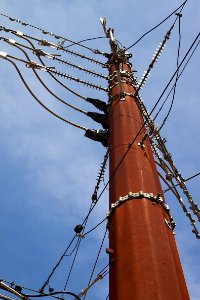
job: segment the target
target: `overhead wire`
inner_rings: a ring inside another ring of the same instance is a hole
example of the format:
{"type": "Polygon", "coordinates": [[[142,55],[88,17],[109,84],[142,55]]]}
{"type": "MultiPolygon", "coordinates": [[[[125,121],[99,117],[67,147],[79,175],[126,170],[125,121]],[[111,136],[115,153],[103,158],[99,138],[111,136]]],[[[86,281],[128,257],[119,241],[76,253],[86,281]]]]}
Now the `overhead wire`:
{"type": "MultiPolygon", "coordinates": [[[[79,296],[72,292],[68,291],[55,291],[47,293],[43,293],[39,291],[30,290],[35,292],[38,294],[25,294],[21,292],[22,288],[21,286],[17,286],[16,284],[14,289],[13,287],[14,283],[12,283],[11,287],[4,283],[2,279],[0,281],[0,288],[16,296],[21,299],[28,300],[29,300],[29,298],[47,297],[50,297],[48,296],[58,299],[64,299],[62,298],[54,295],[64,294],[72,296],[76,299],[80,300],[79,296]],[[19,290],[16,288],[20,288],[20,290],[19,290]]],[[[4,299],[6,299],[5,297],[4,299]]]]}
{"type": "Polygon", "coordinates": [[[97,275],[93,281],[88,285],[87,286],[86,288],[82,289],[82,290],[78,295],[80,298],[85,295],[92,286],[96,283],[97,283],[97,281],[101,280],[110,272],[106,270],[109,265],[108,263],[97,275]]]}
{"type": "MultiPolygon", "coordinates": [[[[50,76],[58,83],[67,90],[78,97],[86,101],[87,101],[87,97],[84,96],[71,89],[64,84],[64,83],[57,79],[54,75],[49,73],[50,76]]],[[[29,39],[24,37],[23,35],[22,38],[28,42],[33,48],[34,49],[36,49],[34,45],[29,39]]],[[[40,55],[38,58],[42,65],[45,66],[45,64],[41,58],[40,55]]]]}
{"type": "MultiPolygon", "coordinates": [[[[87,112],[67,102],[59,97],[53,92],[48,87],[37,73],[35,69],[33,67],[32,70],[37,78],[46,90],[59,101],[69,107],[83,114],[87,115],[87,112]]],[[[0,37],[0,41],[3,38],[5,42],[7,42],[11,45],[15,47],[21,51],[25,56],[29,62],[31,62],[30,58],[26,52],[19,46],[17,45],[23,45],[19,43],[12,44],[8,42],[6,38],[2,37],[0,37]]]]}
{"type": "Polygon", "coordinates": [[[72,50],[66,49],[60,44],[56,44],[52,43],[47,40],[37,38],[31,35],[24,34],[23,32],[14,30],[0,25],[0,30],[1,30],[12,33],[20,37],[24,36],[25,37],[35,41],[38,42],[39,45],[48,47],[52,48],[56,50],[60,50],[64,52],[73,56],[81,58],[93,63],[102,66],[100,67],[104,67],[105,64],[104,63],[100,61],[78,52],[72,50]]]}
{"type": "Polygon", "coordinates": [[[133,47],[134,46],[140,41],[147,35],[151,32],[153,31],[161,25],[166,21],[180,9],[181,9],[182,12],[182,10],[186,4],[188,0],[185,1],[177,8],[169,15],[163,20],[155,26],[142,35],[138,40],[124,50],[126,51],[133,47]]]}
{"type": "MultiPolygon", "coordinates": [[[[197,173],[194,175],[186,179],[184,179],[185,182],[189,181],[196,177],[200,175],[200,171],[199,173],[197,173]]],[[[169,187],[169,188],[162,191],[162,193],[166,193],[167,191],[171,190],[171,187],[169,187]]],[[[175,188],[176,187],[180,184],[175,184],[175,188]]]]}
{"type": "Polygon", "coordinates": [[[18,57],[12,56],[4,52],[4,53],[5,54],[0,56],[4,58],[5,56],[16,60],[22,62],[26,65],[27,68],[34,68],[50,73],[52,73],[58,76],[65,78],[69,80],[76,81],[74,82],[80,83],[88,87],[98,90],[102,91],[107,92],[107,88],[101,87],[103,86],[97,85],[95,84],[72,76],[57,70],[54,69],[56,68],[49,66],[41,65],[33,61],[29,62],[30,61],[26,61],[18,57]]]}
{"type": "Polygon", "coordinates": [[[73,45],[77,45],[95,53],[95,50],[91,48],[81,44],[81,42],[75,42],[67,38],[61,36],[57,34],[52,33],[40,28],[41,27],[36,26],[20,20],[14,18],[2,13],[0,13],[0,16],[4,17],[10,20],[10,21],[18,23],[24,26],[27,26],[38,30],[42,32],[43,34],[51,36],[57,39],[61,39],[68,42],[72,43],[73,45]]]}
{"type": "Polygon", "coordinates": [[[64,286],[64,290],[66,290],[71,274],[76,260],[77,256],[80,246],[82,238],[80,237],[79,236],[76,249],[74,257],[72,262],[71,265],[70,269],[68,273],[66,281],[64,286]]]}
{"type": "MultiPolygon", "coordinates": [[[[29,47],[23,44],[19,43],[18,42],[13,40],[7,39],[7,42],[11,44],[14,44],[32,51],[37,57],[42,56],[46,57],[45,58],[57,61],[59,63],[65,64],[73,68],[75,68],[81,71],[83,71],[95,77],[99,77],[103,79],[107,79],[107,76],[105,76],[102,74],[96,72],[92,70],[87,69],[81,66],[79,66],[68,61],[59,58],[57,57],[62,55],[58,54],[52,54],[44,52],[42,49],[37,49],[34,47],[29,47]]],[[[23,36],[22,37],[23,39],[23,36]]]]}
{"type": "MultiPolygon", "coordinates": [[[[76,45],[76,43],[81,43],[89,41],[92,41],[98,39],[105,39],[108,37],[102,36],[98,37],[96,37],[84,39],[79,41],[75,43],[73,43],[64,47],[64,48],[68,48],[72,46],[76,45]]],[[[94,48],[93,50],[95,51],[94,48]]]]}
{"type": "MultiPolygon", "coordinates": [[[[71,252],[70,255],[71,256],[74,251],[80,246],[81,239],[79,238],[77,234],[76,233],[65,250],[64,253],[63,253],[58,261],[51,271],[49,275],[46,280],[42,286],[40,290],[44,291],[44,290],[49,283],[51,278],[56,270],[57,269],[64,258],[66,256],[70,256],[68,255],[67,254],[67,252],[71,246],[76,237],[78,237],[77,243],[76,244],[74,248],[71,252]],[[80,239],[80,243],[79,241],[80,239]]],[[[86,217],[82,223],[83,226],[86,226],[88,218],[86,220],[86,217]]],[[[89,208],[89,212],[91,209],[92,203],[89,208]]]]}
{"type": "Polygon", "coordinates": [[[93,231],[108,219],[106,218],[103,219],[103,220],[96,225],[91,229],[89,230],[85,233],[84,232],[84,236],[85,236],[92,232],[93,231]]]}
{"type": "MultiPolygon", "coordinates": [[[[51,296],[50,297],[58,294],[62,294],[62,295],[64,294],[69,295],[73,297],[75,297],[75,299],[80,300],[80,297],[74,293],[67,291],[61,291],[57,292],[48,293],[41,293],[37,295],[33,295],[29,294],[29,295],[24,294],[24,296],[31,298],[47,297],[51,296]]],[[[63,300],[63,296],[61,297],[57,297],[58,299],[63,300]]]]}
{"type": "MultiPolygon", "coordinates": [[[[90,278],[87,285],[89,286],[92,280],[93,275],[95,271],[99,258],[100,254],[102,250],[103,244],[104,244],[107,232],[107,228],[106,228],[101,244],[99,248],[99,249],[94,265],[91,273],[90,278]]],[[[86,298],[87,293],[85,293],[83,300],[86,298]]]]}
{"type": "MultiPolygon", "coordinates": [[[[169,117],[170,113],[171,113],[175,98],[177,84],[179,76],[179,70],[176,75],[175,81],[173,89],[173,93],[170,107],[169,108],[168,112],[162,123],[159,128],[159,132],[162,129],[166,122],[169,117]]],[[[181,39],[181,14],[179,14],[179,29],[178,27],[179,35],[178,47],[177,56],[177,64],[176,62],[177,66],[176,66],[178,69],[180,55],[181,39]]]]}
{"type": "MultiPolygon", "coordinates": [[[[200,39],[197,44],[194,48],[194,49],[186,62],[181,71],[179,74],[178,79],[178,81],[186,68],[188,64],[195,52],[200,43],[200,39]]],[[[165,99],[162,104],[158,111],[153,119],[155,120],[160,113],[165,104],[174,88],[174,85],[173,85],[165,99]]]]}
{"type": "MultiPolygon", "coordinates": [[[[86,131],[87,129],[87,128],[70,121],[62,117],[48,108],[33,92],[30,88],[25,80],[22,75],[19,69],[15,63],[13,61],[6,57],[3,58],[13,65],[17,72],[20,77],[20,78],[27,89],[34,99],[46,110],[51,114],[57,118],[70,125],[79,129],[86,131]]],[[[12,56],[7,56],[10,57],[12,56]]]]}

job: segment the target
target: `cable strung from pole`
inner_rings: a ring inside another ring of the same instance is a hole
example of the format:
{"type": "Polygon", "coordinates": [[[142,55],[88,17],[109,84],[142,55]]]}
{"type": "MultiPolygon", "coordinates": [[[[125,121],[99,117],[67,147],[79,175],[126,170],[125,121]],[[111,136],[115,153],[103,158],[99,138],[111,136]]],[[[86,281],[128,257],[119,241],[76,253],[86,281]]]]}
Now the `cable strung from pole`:
{"type": "Polygon", "coordinates": [[[185,1],[176,9],[169,15],[163,20],[158,24],[151,29],[149,30],[145,33],[134,43],[130,46],[125,49],[125,51],[126,51],[133,47],[134,46],[140,41],[147,35],[151,32],[153,31],[161,25],[166,21],[180,9],[181,9],[182,12],[182,10],[186,4],[188,0],[185,1]]]}
{"type": "Polygon", "coordinates": [[[167,41],[170,37],[172,30],[174,27],[174,25],[173,24],[167,32],[163,40],[159,45],[154,54],[152,58],[152,60],[148,67],[148,68],[143,74],[139,82],[137,83],[136,88],[135,95],[137,95],[141,89],[142,89],[145,84],[147,80],[150,75],[150,72],[154,65],[158,60],[166,45],[167,41]]]}
{"type": "MultiPolygon", "coordinates": [[[[103,244],[104,244],[107,232],[107,228],[106,228],[101,244],[96,258],[91,274],[90,278],[87,285],[89,286],[92,280],[93,275],[95,271],[99,258],[100,255],[102,250],[103,244]]],[[[87,292],[86,292],[84,296],[83,300],[86,298],[87,292]]]]}
{"type": "Polygon", "coordinates": [[[77,256],[80,246],[81,242],[81,237],[79,237],[78,240],[76,249],[74,257],[69,271],[68,274],[66,282],[64,286],[64,291],[65,291],[67,286],[72,272],[77,256]]]}
{"type": "MultiPolygon", "coordinates": [[[[30,295],[32,294],[28,295],[24,294],[24,296],[31,298],[46,297],[53,296],[59,294],[69,295],[75,297],[75,299],[80,300],[81,300],[79,296],[74,293],[67,291],[60,291],[58,292],[54,292],[46,294],[47,293],[43,293],[36,295],[30,295]]],[[[63,300],[63,296],[61,297],[57,297],[58,299],[63,300]]]]}
{"type": "MultiPolygon", "coordinates": [[[[197,44],[189,57],[184,66],[179,74],[178,79],[179,80],[182,74],[186,68],[188,64],[195,52],[200,43],[200,39],[197,44]]],[[[154,119],[155,120],[160,113],[165,104],[168,99],[174,88],[174,85],[173,85],[167,96],[163,102],[163,103],[158,111],[155,116],[154,119]]]]}
{"type": "Polygon", "coordinates": [[[85,236],[92,232],[93,231],[108,219],[106,218],[103,219],[103,220],[96,225],[91,229],[89,230],[85,233],[84,232],[84,236],[85,236]]]}
{"type": "Polygon", "coordinates": [[[8,43],[22,47],[32,51],[34,55],[35,54],[38,57],[42,56],[48,59],[51,59],[57,61],[58,63],[65,64],[71,67],[85,72],[95,77],[99,77],[103,79],[107,79],[107,76],[104,76],[103,74],[95,72],[95,71],[87,69],[81,66],[79,66],[68,61],[59,58],[57,57],[61,55],[47,53],[45,52],[41,49],[37,49],[34,47],[29,47],[16,41],[10,39],[6,39],[5,37],[5,41],[9,42],[8,43]]]}
{"type": "Polygon", "coordinates": [[[97,193],[99,189],[100,185],[101,182],[104,177],[105,170],[107,162],[109,155],[109,148],[108,148],[104,157],[104,159],[102,163],[101,164],[101,165],[97,179],[97,182],[95,186],[94,191],[92,195],[92,202],[94,202],[95,203],[97,199],[97,193]]]}
{"type": "MultiPolygon", "coordinates": [[[[78,43],[81,43],[89,41],[92,41],[98,39],[105,39],[108,37],[101,36],[100,37],[96,37],[84,39],[80,41],[76,42],[78,43]]],[[[73,43],[64,47],[65,49],[70,47],[76,45],[76,43],[75,44],[73,43]]],[[[100,54],[99,52],[101,51],[98,50],[96,50],[92,49],[94,50],[96,54],[100,54]],[[96,52],[98,51],[98,53],[96,52]]]]}
{"type": "MultiPolygon", "coordinates": [[[[173,89],[173,94],[171,104],[167,114],[159,128],[159,132],[162,129],[166,122],[169,117],[170,113],[171,113],[174,102],[176,91],[177,84],[179,77],[179,70],[176,75],[176,77],[173,89]]],[[[181,42],[181,17],[182,15],[180,14],[178,15],[179,19],[179,30],[178,28],[179,34],[178,50],[177,57],[177,69],[179,65],[180,50],[181,42]]]]}
{"type": "MultiPolygon", "coordinates": [[[[87,97],[84,96],[71,89],[64,84],[59,80],[52,74],[49,74],[54,80],[67,90],[73,94],[86,101],[87,101],[87,97]]],[[[23,36],[20,37],[22,38],[28,42],[32,47],[34,49],[36,49],[32,42],[27,38],[26,38],[23,36]]],[[[43,61],[40,56],[38,58],[42,65],[45,66],[45,63],[43,61]]]]}
{"type": "MultiPolygon", "coordinates": [[[[33,67],[32,70],[37,78],[46,90],[59,101],[69,107],[77,111],[86,115],[87,115],[87,112],[78,108],[78,107],[72,105],[65,101],[59,97],[54,93],[50,90],[40,77],[37,73],[33,67]]],[[[31,61],[29,57],[25,51],[20,47],[19,46],[18,47],[19,43],[12,44],[6,39],[2,37],[0,37],[0,40],[4,39],[4,41],[15,47],[21,51],[25,56],[28,60],[30,63],[31,61]]]]}
{"type": "Polygon", "coordinates": [[[2,279],[0,281],[0,288],[10,293],[15,295],[16,296],[21,299],[28,300],[29,300],[29,298],[47,297],[51,297],[56,298],[62,300],[63,298],[54,295],[64,294],[72,296],[76,299],[80,300],[79,296],[74,293],[73,293],[69,291],[61,291],[51,292],[47,294],[48,293],[44,293],[36,291],[33,291],[37,293],[38,294],[28,294],[28,295],[21,292],[22,291],[22,287],[18,285],[15,285],[15,288],[13,288],[13,282],[11,287],[4,283],[2,279]]]}
{"type": "MultiPolygon", "coordinates": [[[[14,56],[12,56],[6,53],[6,57],[8,57],[24,63],[25,64],[27,68],[31,68],[38,69],[45,72],[52,73],[58,76],[65,78],[69,80],[76,81],[74,82],[80,83],[86,86],[97,90],[101,90],[105,92],[107,92],[107,89],[93,83],[80,79],[64,73],[60,71],[54,70],[55,68],[51,66],[47,66],[41,65],[33,61],[29,62],[14,56]]],[[[4,57],[4,54],[0,56],[4,57]]]]}
{"type": "Polygon", "coordinates": [[[20,37],[24,36],[25,37],[33,40],[38,42],[39,45],[46,46],[52,48],[56,50],[60,50],[71,55],[76,57],[80,57],[82,59],[88,60],[88,61],[101,66],[103,67],[104,65],[104,63],[98,60],[96,60],[92,58],[77,52],[67,49],[63,48],[61,45],[52,43],[46,40],[42,40],[32,36],[25,34],[24,33],[20,31],[16,31],[12,29],[4,27],[5,26],[0,26],[0,30],[2,30],[6,32],[9,32],[16,35],[16,36],[20,37]]]}
{"type": "Polygon", "coordinates": [[[61,40],[66,41],[72,43],[74,44],[72,45],[77,45],[86,49],[93,52],[94,53],[96,53],[94,49],[91,48],[81,44],[81,42],[75,42],[71,40],[56,34],[49,32],[34,25],[32,25],[26,22],[14,18],[9,16],[2,13],[0,13],[0,16],[4,17],[10,20],[10,21],[18,23],[24,26],[27,26],[38,30],[42,32],[43,34],[51,36],[58,40],[59,39],[63,39],[61,40]]]}
{"type": "MultiPolygon", "coordinates": [[[[70,92],[71,93],[75,95],[85,101],[88,102],[93,105],[98,109],[102,111],[106,112],[107,110],[106,104],[98,99],[93,99],[86,97],[71,89],[62,82],[56,78],[57,77],[52,74],[48,73],[54,80],[64,88],[70,92]]],[[[24,37],[24,35],[19,32],[10,30],[11,29],[6,30],[6,28],[1,26],[0,25],[0,30],[2,30],[6,32],[10,32],[16,36],[17,36],[23,39],[28,42],[31,46],[32,48],[36,49],[34,45],[28,38],[24,37]]],[[[45,66],[45,64],[43,61],[40,56],[38,58],[42,65],[45,66]]]]}
{"type": "Polygon", "coordinates": [[[86,288],[82,289],[82,290],[78,295],[80,298],[85,295],[86,295],[86,294],[90,288],[100,280],[101,280],[110,272],[106,270],[109,265],[108,263],[97,275],[95,278],[86,288]]]}
{"type": "MultiPolygon", "coordinates": [[[[88,129],[84,127],[68,120],[62,117],[51,110],[41,101],[40,101],[32,91],[26,82],[21,73],[19,69],[15,63],[11,60],[6,57],[4,57],[4,59],[11,63],[15,68],[21,79],[23,83],[29,92],[38,103],[46,110],[51,114],[55,116],[55,117],[72,126],[85,131],[88,129]]],[[[0,58],[1,56],[1,51],[0,53],[0,58]]]]}
{"type": "MultiPolygon", "coordinates": [[[[57,263],[56,264],[53,268],[44,284],[42,286],[40,290],[43,291],[49,283],[51,278],[56,270],[57,269],[64,258],[65,256],[71,256],[74,251],[81,246],[80,245],[80,244],[82,240],[79,236],[79,235],[76,234],[71,241],[64,252],[61,256],[57,263]],[[77,236],[78,238],[78,240],[74,248],[69,255],[67,253],[67,252],[71,246],[74,241],[77,236]]],[[[91,204],[88,211],[87,215],[82,223],[83,228],[85,229],[90,213],[91,209],[93,205],[91,204]]],[[[84,231],[82,235],[83,237],[84,235],[84,231]]],[[[99,223],[96,227],[100,225],[99,223]]]]}
{"type": "MultiPolygon", "coordinates": [[[[196,177],[200,175],[200,172],[186,179],[184,179],[185,182],[189,181],[196,177]]],[[[171,187],[169,187],[169,188],[162,191],[162,193],[165,193],[169,191],[170,189],[171,191],[171,187]]],[[[175,184],[176,187],[180,185],[179,184],[175,184]]]]}

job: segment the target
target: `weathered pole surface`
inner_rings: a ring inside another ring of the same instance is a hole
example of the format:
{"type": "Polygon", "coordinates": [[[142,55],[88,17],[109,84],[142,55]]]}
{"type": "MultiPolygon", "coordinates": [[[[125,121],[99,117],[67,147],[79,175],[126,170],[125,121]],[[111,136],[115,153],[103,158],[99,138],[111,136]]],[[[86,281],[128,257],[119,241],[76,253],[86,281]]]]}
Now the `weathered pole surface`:
{"type": "MultiPolygon", "coordinates": [[[[168,214],[159,203],[154,203],[150,200],[143,197],[125,201],[120,205],[115,208],[109,218],[108,226],[110,242],[108,252],[110,256],[110,267],[109,300],[181,300],[189,299],[188,293],[179,257],[173,233],[167,225],[164,219],[169,220],[168,214]]],[[[118,200],[120,196],[124,196],[131,192],[136,193],[140,191],[147,193],[151,193],[156,196],[162,191],[157,172],[148,136],[144,142],[144,148],[138,146],[144,135],[146,129],[143,129],[114,175],[112,176],[118,166],[118,164],[144,123],[140,107],[136,99],[126,94],[135,94],[135,88],[133,82],[130,78],[131,67],[124,57],[120,62],[118,54],[113,54],[109,62],[110,66],[110,87],[109,131],[110,159],[110,175],[112,178],[110,182],[110,206],[118,200]],[[125,96],[125,100],[120,100],[120,96],[125,96]]]]}

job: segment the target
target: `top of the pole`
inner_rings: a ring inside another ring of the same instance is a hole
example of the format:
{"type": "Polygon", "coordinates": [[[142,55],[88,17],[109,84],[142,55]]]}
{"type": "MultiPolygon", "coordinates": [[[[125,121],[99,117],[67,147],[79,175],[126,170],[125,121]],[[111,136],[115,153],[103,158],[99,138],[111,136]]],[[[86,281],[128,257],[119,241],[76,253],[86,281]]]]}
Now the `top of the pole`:
{"type": "Polygon", "coordinates": [[[116,39],[114,35],[114,29],[110,28],[107,29],[106,26],[106,18],[104,17],[102,18],[100,18],[100,22],[103,28],[104,32],[106,36],[109,40],[109,42],[111,49],[111,55],[109,55],[109,61],[112,61],[118,64],[121,62],[126,62],[128,58],[132,57],[132,54],[131,54],[127,52],[126,51],[125,47],[119,45],[119,43],[116,39]]]}

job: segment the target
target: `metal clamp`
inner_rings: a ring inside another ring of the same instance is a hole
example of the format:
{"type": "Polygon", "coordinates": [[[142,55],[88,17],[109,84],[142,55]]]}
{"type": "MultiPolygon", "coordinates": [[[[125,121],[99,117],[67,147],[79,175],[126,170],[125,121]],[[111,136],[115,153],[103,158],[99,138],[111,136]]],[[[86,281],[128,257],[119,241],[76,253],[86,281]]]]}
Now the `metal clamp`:
{"type": "Polygon", "coordinates": [[[111,206],[110,211],[106,214],[106,218],[109,219],[110,217],[118,206],[119,206],[123,203],[129,200],[138,199],[144,198],[149,200],[153,202],[161,205],[161,206],[165,211],[169,217],[169,221],[167,220],[168,223],[165,222],[169,228],[173,231],[176,225],[170,212],[169,206],[164,202],[162,197],[159,195],[161,194],[155,195],[152,193],[146,193],[142,191],[138,191],[140,192],[132,193],[134,192],[129,192],[128,195],[122,196],[124,197],[119,197],[119,200],[114,203],[111,204],[111,206]]]}

